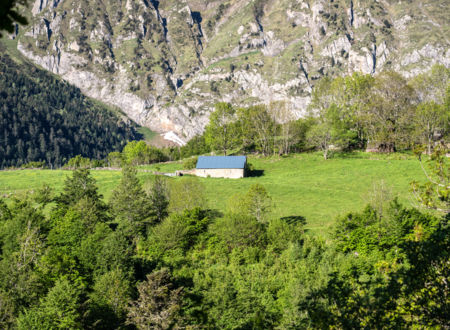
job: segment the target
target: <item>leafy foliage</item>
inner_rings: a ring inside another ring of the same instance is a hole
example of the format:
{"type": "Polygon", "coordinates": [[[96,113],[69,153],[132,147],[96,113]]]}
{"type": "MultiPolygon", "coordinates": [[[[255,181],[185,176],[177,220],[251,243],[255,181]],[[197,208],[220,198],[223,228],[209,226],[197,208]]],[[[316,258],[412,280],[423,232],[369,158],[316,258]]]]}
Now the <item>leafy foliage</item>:
{"type": "Polygon", "coordinates": [[[448,151],[444,145],[439,145],[434,151],[429,160],[430,168],[430,175],[422,164],[422,158],[420,154],[421,150],[419,148],[419,160],[428,180],[426,183],[421,184],[415,181],[411,184],[413,192],[420,205],[429,209],[435,209],[446,213],[450,213],[450,169],[446,155],[448,151]]]}
{"type": "Polygon", "coordinates": [[[201,208],[205,208],[206,203],[206,199],[204,193],[204,187],[202,182],[198,178],[194,177],[189,177],[180,181],[175,181],[171,182],[170,187],[170,199],[169,208],[172,212],[176,212],[180,213],[187,209],[201,208]]]}
{"type": "Polygon", "coordinates": [[[135,166],[135,165],[156,163],[165,160],[165,156],[163,154],[158,148],[148,145],[143,141],[131,141],[123,148],[122,155],[124,160],[126,164],[135,166]]]}
{"type": "MultiPolygon", "coordinates": [[[[113,191],[109,202],[105,203],[88,169],[76,169],[56,196],[47,185],[35,193],[13,198],[8,204],[0,200],[0,326],[24,328],[223,328],[228,329],[369,328],[448,328],[449,216],[404,207],[383,187],[375,189],[366,208],[339,217],[331,238],[326,241],[304,232],[305,219],[299,214],[279,219],[274,215],[272,198],[261,184],[253,184],[247,192],[231,196],[225,214],[207,208],[204,185],[198,178],[186,177],[169,180],[157,177],[143,188],[132,165],[162,161],[168,154],[141,142],[129,142],[121,153],[110,153],[108,159],[111,165],[124,166],[120,183],[113,191]]],[[[386,73],[378,77],[355,75],[334,80],[324,80],[313,95],[312,109],[317,113],[305,120],[285,120],[283,104],[235,109],[229,104],[218,104],[206,132],[177,154],[182,155],[213,149],[227,154],[233,148],[249,151],[283,154],[309,144],[323,149],[326,158],[332,145],[343,150],[364,147],[370,140],[386,151],[408,144],[404,136],[423,129],[416,125],[425,118],[434,121],[436,113],[448,106],[448,87],[444,95],[441,88],[432,89],[435,94],[447,97],[442,101],[428,101],[416,108],[415,92],[404,78],[394,73],[386,73]],[[407,121],[409,115],[419,116],[413,121],[407,121]]],[[[432,150],[432,173],[427,184],[413,184],[420,201],[429,208],[448,210],[448,168],[444,149],[428,144],[432,150]]],[[[426,136],[446,128],[443,120],[434,122],[426,136]]],[[[78,168],[88,161],[79,156],[70,163],[78,168]]],[[[264,13],[264,2],[256,2],[255,16],[264,13]]],[[[432,81],[445,82],[445,74],[434,75],[432,81]]]]}
{"type": "Polygon", "coordinates": [[[235,110],[230,104],[226,103],[218,103],[215,107],[215,111],[211,114],[210,118],[210,122],[206,129],[205,137],[208,144],[212,146],[212,149],[216,150],[220,150],[225,156],[227,153],[234,145],[236,137],[234,120],[235,122],[235,110]]]}
{"type": "Polygon", "coordinates": [[[449,82],[448,69],[442,66],[434,65],[430,71],[409,81],[396,72],[384,72],[375,77],[355,73],[351,76],[333,79],[323,79],[314,87],[310,109],[318,127],[313,126],[310,133],[310,143],[323,150],[325,157],[330,144],[334,145],[344,150],[349,149],[367,147],[372,150],[384,152],[392,152],[397,148],[406,149],[411,148],[414,143],[426,143],[430,154],[435,141],[435,134],[442,139],[448,132],[447,122],[448,110],[445,105],[445,97],[449,82]]]}
{"type": "Polygon", "coordinates": [[[7,204],[0,200],[0,321],[1,327],[32,328],[179,328],[194,327],[217,328],[285,328],[444,327],[448,326],[448,286],[449,234],[448,217],[439,217],[400,205],[395,199],[381,209],[377,198],[361,212],[353,212],[338,218],[332,238],[327,241],[304,233],[304,220],[300,215],[278,219],[269,211],[272,205],[268,192],[260,185],[253,185],[246,194],[231,199],[229,212],[224,215],[196,204],[201,187],[196,180],[177,179],[170,198],[198,196],[188,202],[176,202],[177,207],[168,212],[165,182],[156,180],[145,191],[137,179],[135,169],[125,167],[122,179],[108,204],[104,203],[88,170],[76,170],[67,180],[62,192],[55,196],[53,206],[47,205],[49,198],[34,198],[33,194],[15,198],[7,204]],[[153,212],[160,207],[165,212],[158,221],[153,212]],[[53,208],[44,214],[44,206],[53,208]]]}

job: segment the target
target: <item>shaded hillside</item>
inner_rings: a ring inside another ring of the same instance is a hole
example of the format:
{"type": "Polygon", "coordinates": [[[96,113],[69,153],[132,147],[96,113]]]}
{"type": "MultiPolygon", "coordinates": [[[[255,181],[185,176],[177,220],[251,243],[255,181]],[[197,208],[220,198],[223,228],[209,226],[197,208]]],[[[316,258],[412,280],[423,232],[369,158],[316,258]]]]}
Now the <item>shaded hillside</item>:
{"type": "Polygon", "coordinates": [[[83,95],[78,88],[61,81],[56,77],[25,62],[19,64],[11,59],[2,47],[0,55],[0,168],[16,166],[33,161],[43,161],[52,166],[59,166],[69,158],[79,154],[91,158],[104,158],[110,151],[120,150],[128,140],[140,139],[140,135],[136,130],[136,126],[129,121],[124,122],[122,118],[102,105],[94,102],[83,95]]]}

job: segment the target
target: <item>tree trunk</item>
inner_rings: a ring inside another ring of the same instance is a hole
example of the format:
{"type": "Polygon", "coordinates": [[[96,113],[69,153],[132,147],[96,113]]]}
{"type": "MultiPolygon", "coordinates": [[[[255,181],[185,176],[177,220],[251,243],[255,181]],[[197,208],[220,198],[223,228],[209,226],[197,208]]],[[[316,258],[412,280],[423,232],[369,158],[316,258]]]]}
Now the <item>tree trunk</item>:
{"type": "Polygon", "coordinates": [[[429,135],[428,142],[428,155],[431,155],[431,139],[429,135]]]}
{"type": "Polygon", "coordinates": [[[431,150],[432,136],[433,134],[430,129],[430,124],[428,123],[428,150],[428,155],[431,155],[431,150]]]}
{"type": "Polygon", "coordinates": [[[378,152],[386,153],[390,153],[395,152],[395,143],[393,142],[383,142],[378,145],[378,152]]]}

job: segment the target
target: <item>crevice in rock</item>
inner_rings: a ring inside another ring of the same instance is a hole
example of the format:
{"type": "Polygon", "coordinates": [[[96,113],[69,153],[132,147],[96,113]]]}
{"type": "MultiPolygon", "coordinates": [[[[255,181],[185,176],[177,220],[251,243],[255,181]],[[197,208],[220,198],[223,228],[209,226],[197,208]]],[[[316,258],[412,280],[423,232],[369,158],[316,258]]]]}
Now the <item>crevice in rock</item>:
{"type": "Polygon", "coordinates": [[[311,86],[311,82],[310,84],[308,73],[305,68],[303,64],[303,60],[301,58],[300,60],[300,68],[304,75],[306,79],[309,86],[310,88],[311,86]]]}
{"type": "Polygon", "coordinates": [[[57,67],[56,69],[59,74],[59,68],[61,57],[61,53],[59,49],[58,48],[57,57],[57,67]]]}
{"type": "Polygon", "coordinates": [[[260,19],[255,17],[255,20],[261,33],[265,32],[264,31],[264,29],[260,21],[260,19]]]}
{"type": "Polygon", "coordinates": [[[193,20],[194,24],[196,24],[198,28],[198,35],[195,36],[197,43],[198,43],[198,47],[196,47],[196,55],[199,61],[202,66],[204,65],[201,56],[203,52],[203,43],[202,39],[204,36],[201,23],[202,23],[203,19],[200,12],[191,12],[191,16],[193,20]]]}
{"type": "Polygon", "coordinates": [[[44,18],[43,20],[46,26],[47,31],[47,35],[48,41],[50,41],[52,33],[52,31],[50,27],[50,22],[46,19],[44,18]]]}
{"type": "Polygon", "coordinates": [[[14,30],[13,37],[12,35],[13,40],[16,39],[17,35],[18,37],[19,31],[19,25],[16,23],[14,26],[14,30]]]}
{"type": "Polygon", "coordinates": [[[351,35],[349,34],[351,33],[345,33],[345,35],[348,41],[352,44],[353,43],[353,39],[351,35]]]}
{"type": "MultiPolygon", "coordinates": [[[[56,62],[54,59],[53,65],[51,69],[51,71],[56,73],[59,74],[59,68],[61,56],[61,51],[58,45],[58,41],[55,41],[54,46],[56,53],[56,62]]],[[[55,55],[54,58],[55,60],[55,55]]]]}
{"type": "Polygon", "coordinates": [[[106,39],[105,42],[105,43],[109,50],[111,58],[114,59],[115,59],[115,55],[113,49],[113,45],[110,39],[106,39]]]}
{"type": "MultiPolygon", "coordinates": [[[[164,35],[164,39],[167,41],[168,30],[167,25],[167,20],[166,18],[162,18],[160,17],[162,16],[158,16],[161,18],[161,21],[163,28],[164,35]]],[[[159,13],[157,14],[159,15],[159,13]]]]}
{"type": "Polygon", "coordinates": [[[371,74],[375,74],[377,61],[376,57],[377,55],[377,48],[376,44],[373,44],[372,55],[371,53],[372,57],[373,65],[372,69],[371,74]]]}
{"type": "Polygon", "coordinates": [[[354,4],[352,0],[350,2],[350,23],[351,27],[353,27],[354,19],[354,4]]]}
{"type": "Polygon", "coordinates": [[[202,25],[201,24],[203,20],[200,12],[191,12],[191,15],[194,22],[198,27],[200,33],[200,37],[203,37],[202,25]]]}
{"type": "Polygon", "coordinates": [[[53,4],[52,8],[56,8],[59,4],[60,2],[60,0],[54,0],[53,3],[53,4]]]}
{"type": "Polygon", "coordinates": [[[262,25],[261,19],[264,14],[264,9],[265,1],[263,0],[257,0],[253,5],[253,13],[255,21],[257,24],[260,32],[263,33],[264,31],[264,29],[262,25]]]}
{"type": "Polygon", "coordinates": [[[155,10],[158,18],[163,28],[164,38],[165,41],[167,41],[168,30],[167,25],[167,19],[162,17],[159,10],[159,5],[161,3],[157,0],[149,0],[151,4],[155,10]]]}
{"type": "Polygon", "coordinates": [[[163,62],[167,70],[170,74],[173,74],[173,69],[170,64],[168,60],[164,60],[164,62],[163,62]]]}
{"type": "MultiPolygon", "coordinates": [[[[150,0],[150,2],[158,13],[159,16],[159,1],[157,0],[150,0]]],[[[146,1],[144,0],[144,2],[148,2],[146,1]]]]}

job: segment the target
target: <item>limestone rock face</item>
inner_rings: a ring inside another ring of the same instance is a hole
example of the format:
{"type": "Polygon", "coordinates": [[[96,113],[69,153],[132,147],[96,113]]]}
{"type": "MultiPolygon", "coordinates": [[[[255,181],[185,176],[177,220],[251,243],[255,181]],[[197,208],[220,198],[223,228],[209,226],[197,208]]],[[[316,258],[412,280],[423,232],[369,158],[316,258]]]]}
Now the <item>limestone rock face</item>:
{"type": "Polygon", "coordinates": [[[80,88],[87,95],[119,107],[130,119],[161,133],[172,131],[185,141],[202,132],[215,103],[223,100],[241,106],[282,100],[288,102],[296,116],[303,116],[309,103],[312,87],[324,76],[341,76],[357,71],[375,75],[384,70],[396,70],[409,77],[427,70],[434,62],[450,66],[448,15],[450,11],[450,3],[444,0],[407,1],[347,0],[260,0],[256,1],[238,0],[221,1],[217,0],[35,0],[29,7],[32,17],[30,25],[22,29],[17,36],[19,50],[34,62],[80,88]]]}

